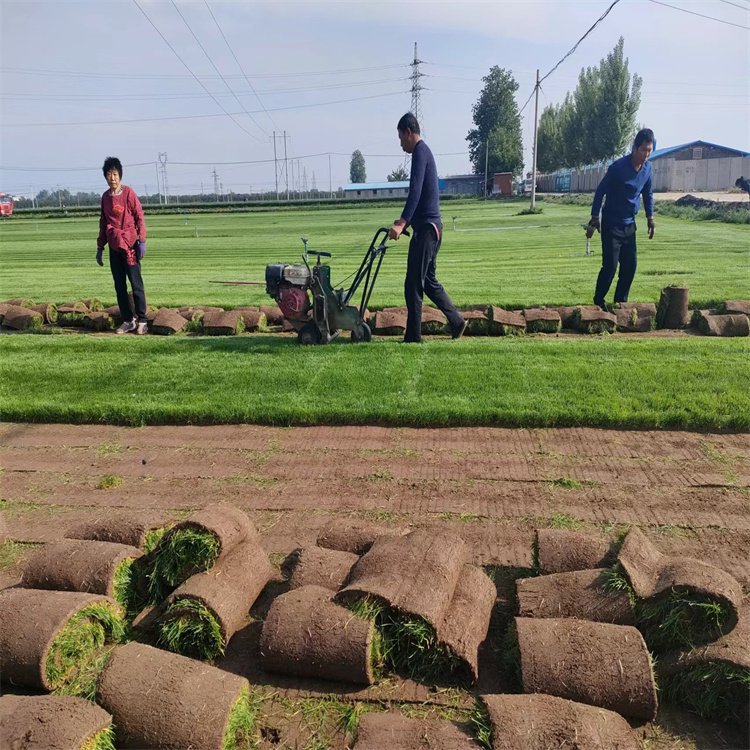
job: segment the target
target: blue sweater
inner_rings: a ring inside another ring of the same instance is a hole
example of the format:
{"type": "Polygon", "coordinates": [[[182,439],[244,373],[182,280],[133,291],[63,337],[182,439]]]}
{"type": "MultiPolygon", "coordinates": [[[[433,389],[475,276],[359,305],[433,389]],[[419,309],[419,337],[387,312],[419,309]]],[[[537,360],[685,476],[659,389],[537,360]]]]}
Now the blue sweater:
{"type": "Polygon", "coordinates": [[[630,153],[613,162],[596,190],[591,212],[591,216],[599,216],[603,197],[607,196],[602,215],[603,223],[609,226],[618,227],[633,224],[640,205],[640,198],[642,193],[646,216],[650,218],[653,214],[652,168],[648,160],[638,172],[632,166],[630,153]]]}
{"type": "Polygon", "coordinates": [[[439,204],[439,188],[437,170],[433,154],[424,141],[419,140],[412,154],[409,194],[401,217],[417,230],[431,223],[440,224],[441,220],[439,204]]]}

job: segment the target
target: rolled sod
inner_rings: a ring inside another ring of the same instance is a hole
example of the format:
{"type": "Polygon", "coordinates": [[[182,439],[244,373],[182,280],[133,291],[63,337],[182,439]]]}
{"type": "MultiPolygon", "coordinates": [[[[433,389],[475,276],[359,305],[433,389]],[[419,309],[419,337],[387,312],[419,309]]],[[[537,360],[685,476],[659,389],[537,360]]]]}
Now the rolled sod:
{"type": "Polygon", "coordinates": [[[690,320],[689,305],[689,287],[668,286],[662,289],[656,315],[656,327],[660,329],[681,329],[687,326],[690,320]]]}
{"type": "Polygon", "coordinates": [[[1,304],[26,308],[30,308],[33,307],[34,303],[31,299],[25,298],[14,298],[12,299],[4,300],[1,304]]]}
{"type": "Polygon", "coordinates": [[[629,717],[653,720],[657,709],[657,697],[651,660],[643,638],[635,627],[569,619],[539,619],[517,617],[515,623],[522,669],[524,693],[542,693],[605,708],[629,717]]]}
{"type": "Polygon", "coordinates": [[[111,598],[86,593],[13,588],[0,592],[0,677],[4,682],[52,691],[69,681],[107,643],[119,641],[124,631],[123,613],[119,605],[111,598]]]}
{"type": "Polygon", "coordinates": [[[554,574],[516,580],[516,587],[518,603],[518,615],[522,617],[551,618],[574,618],[623,625],[634,625],[635,621],[632,602],[626,591],[609,591],[606,586],[608,580],[605,569],[593,569],[554,574]]]}
{"type": "Polygon", "coordinates": [[[145,553],[152,551],[157,545],[164,533],[173,525],[166,516],[150,514],[146,515],[128,512],[114,514],[107,512],[106,514],[78,525],[66,531],[65,538],[108,542],[135,547],[145,553]]]}
{"type": "Polygon", "coordinates": [[[700,329],[702,319],[708,316],[712,315],[712,311],[707,309],[705,310],[693,310],[691,317],[690,325],[695,328],[700,329]]]}
{"type": "Polygon", "coordinates": [[[727,300],[722,306],[722,312],[726,314],[743,314],[750,317],[750,300],[727,300]]]}
{"type": "Polygon", "coordinates": [[[58,325],[70,327],[84,327],[86,316],[89,312],[88,306],[81,302],[71,302],[58,306],[58,325]]]}
{"type": "Polygon", "coordinates": [[[364,554],[369,550],[376,539],[381,536],[403,536],[409,529],[387,527],[370,521],[360,520],[335,519],[325,526],[318,536],[316,544],[320,547],[352,553],[359,556],[364,554]]]}
{"type": "Polygon", "coordinates": [[[245,332],[258,332],[266,330],[266,316],[257,308],[236,308],[242,318],[245,332]]]}
{"type": "Polygon", "coordinates": [[[181,311],[180,314],[187,319],[188,322],[184,330],[191,332],[199,332],[202,330],[203,320],[205,314],[202,310],[196,309],[191,309],[193,310],[181,311]]]}
{"type": "Polygon", "coordinates": [[[605,333],[613,333],[617,324],[617,318],[615,314],[598,309],[580,307],[575,310],[573,314],[573,322],[576,329],[581,332],[590,334],[605,333]]]}
{"type": "Polygon", "coordinates": [[[469,553],[466,543],[456,535],[418,530],[401,537],[379,537],[351,571],[349,584],[339,593],[339,601],[350,602],[367,596],[376,598],[401,612],[421,618],[437,629],[444,620],[469,553]]]}
{"type": "Polygon", "coordinates": [[[564,329],[576,329],[575,315],[578,310],[600,311],[598,306],[592,305],[590,306],[545,306],[545,310],[556,311],[559,313],[561,320],[561,327],[564,329]]]}
{"type": "Polygon", "coordinates": [[[108,313],[102,310],[100,311],[93,311],[86,314],[84,322],[84,327],[94,331],[101,332],[113,330],[116,327],[114,318],[108,313]]]}
{"type": "Polygon", "coordinates": [[[194,750],[236,750],[247,747],[255,734],[257,717],[251,708],[248,681],[243,678],[203,663],[142,644],[131,642],[114,650],[107,666],[99,678],[97,689],[97,702],[114,717],[118,748],[182,748],[194,750]]]}
{"type": "Polygon", "coordinates": [[[679,648],[690,649],[731,632],[738,622],[743,596],[741,585],[734,577],[719,568],[692,558],[662,555],[638,528],[633,526],[628,533],[618,555],[618,567],[614,572],[613,584],[617,583],[618,570],[622,572],[637,601],[636,610],[636,621],[651,649],[659,652],[679,648]]]}
{"type": "Polygon", "coordinates": [[[359,561],[359,556],[352,553],[316,547],[307,547],[300,550],[290,579],[290,588],[295,589],[311,585],[337,591],[347,582],[351,569],[359,561]]]}
{"type": "Polygon", "coordinates": [[[639,316],[642,315],[650,315],[654,317],[656,316],[657,308],[656,304],[651,303],[627,302],[618,303],[617,310],[629,311],[636,310],[639,316]]]}
{"type": "Polygon", "coordinates": [[[68,696],[30,696],[6,695],[0,699],[0,747],[10,750],[114,750],[114,733],[112,727],[112,718],[105,710],[83,698],[68,696]]]}
{"type": "Polygon", "coordinates": [[[244,320],[241,313],[235,309],[231,311],[209,312],[204,314],[202,329],[206,335],[235,335],[244,332],[244,320]]]}
{"type": "Polygon", "coordinates": [[[421,332],[424,335],[438,335],[447,333],[447,319],[441,311],[428,305],[423,305],[422,311],[421,332]]]}
{"type": "Polygon", "coordinates": [[[274,326],[283,325],[284,321],[284,316],[280,309],[274,305],[261,305],[259,309],[266,317],[267,324],[274,326]]]}
{"type": "Polygon", "coordinates": [[[143,555],[136,547],[114,543],[85,540],[62,540],[45,545],[27,561],[22,578],[22,584],[25,588],[83,592],[113,597],[124,609],[128,609],[134,593],[134,585],[132,568],[133,562],[143,555]]]}
{"type": "Polygon", "coordinates": [[[482,306],[482,309],[466,309],[458,310],[467,323],[464,335],[483,336],[489,335],[490,331],[490,320],[486,311],[486,306],[482,306]]]}
{"type": "Polygon", "coordinates": [[[456,725],[446,719],[426,719],[408,718],[399,713],[383,712],[367,712],[360,717],[354,750],[479,750],[479,746],[456,725]]]}
{"type": "Polygon", "coordinates": [[[237,545],[208,571],[192,576],[169,597],[160,624],[160,644],[172,651],[196,658],[210,659],[223,653],[231,637],[246,624],[249,611],[266,585],[276,574],[262,547],[253,539],[237,545]]]}
{"type": "Polygon", "coordinates": [[[92,312],[102,311],[104,309],[101,301],[96,298],[91,298],[80,301],[92,312]]]}
{"type": "Polygon", "coordinates": [[[490,306],[488,315],[491,321],[490,330],[490,335],[519,335],[526,332],[526,319],[522,313],[514,311],[508,311],[498,307],[490,306]]]}
{"type": "Polygon", "coordinates": [[[699,330],[704,335],[724,337],[747,337],[750,333],[750,326],[748,317],[743,314],[729,314],[725,315],[712,315],[702,316],[698,323],[699,330]]]}
{"type": "Polygon", "coordinates": [[[3,320],[3,326],[21,331],[39,328],[45,323],[42,314],[31,309],[18,306],[9,306],[6,310],[3,320]]]}
{"type": "Polygon", "coordinates": [[[555,310],[533,308],[522,311],[526,321],[526,330],[530,333],[555,333],[561,330],[562,324],[560,314],[555,310]]]}
{"type": "Polygon", "coordinates": [[[263,668],[268,671],[298,676],[368,684],[374,683],[377,663],[377,642],[374,636],[374,621],[358,617],[349,610],[331,601],[333,594],[330,590],[315,586],[308,586],[285,593],[275,599],[264,622],[260,643],[263,668]]]}
{"type": "MultiPolygon", "coordinates": [[[[521,695],[500,694],[496,695],[482,695],[480,699],[489,720],[490,749],[495,750],[543,750],[557,748],[575,750],[639,750],[640,746],[637,737],[626,720],[615,712],[549,695],[521,695]]],[[[487,730],[485,722],[481,722],[480,731],[487,730]]]]}
{"type": "Polygon", "coordinates": [[[149,332],[153,332],[153,328],[154,322],[160,308],[153,308],[150,306],[148,306],[146,314],[148,330],[149,332]]]}
{"type": "Polygon", "coordinates": [[[43,303],[32,306],[30,309],[41,314],[43,318],[43,322],[46,324],[56,324],[58,317],[58,310],[56,305],[51,303],[43,303]]]}
{"type": "Polygon", "coordinates": [[[603,538],[588,535],[573,531],[561,529],[537,529],[536,534],[536,550],[537,564],[541,571],[551,574],[598,568],[614,562],[614,557],[610,552],[610,542],[603,538]]]}
{"type": "Polygon", "coordinates": [[[171,335],[180,331],[187,325],[188,320],[180,314],[177,310],[164,307],[157,312],[154,318],[151,328],[152,333],[159,335],[171,335]]]}
{"type": "Polygon", "coordinates": [[[390,335],[399,336],[405,333],[407,321],[407,313],[405,308],[391,308],[376,312],[375,317],[375,328],[374,332],[379,335],[390,335]]]}
{"type": "Polygon", "coordinates": [[[0,303],[0,325],[2,325],[4,320],[5,315],[6,313],[12,306],[9,305],[5,303],[0,303]]]}
{"type": "Polygon", "coordinates": [[[165,533],[152,554],[152,563],[149,572],[149,591],[153,602],[159,602],[192,575],[210,569],[222,555],[226,554],[243,541],[258,541],[257,532],[244,512],[228,504],[213,504],[195,513],[188,519],[177,524],[165,533]]]}
{"type": "Polygon", "coordinates": [[[617,324],[617,330],[624,333],[647,332],[653,329],[655,322],[655,315],[650,312],[645,312],[635,307],[618,309],[615,312],[617,324]]]}
{"type": "Polygon", "coordinates": [[[123,322],[122,315],[120,311],[119,306],[114,305],[104,309],[112,318],[116,326],[119,326],[123,322]]]}

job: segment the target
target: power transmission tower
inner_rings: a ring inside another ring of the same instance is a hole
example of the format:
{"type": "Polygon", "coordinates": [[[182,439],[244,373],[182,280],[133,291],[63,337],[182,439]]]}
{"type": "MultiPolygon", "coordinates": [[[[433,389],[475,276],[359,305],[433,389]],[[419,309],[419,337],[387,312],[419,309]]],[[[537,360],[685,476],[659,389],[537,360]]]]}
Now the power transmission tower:
{"type": "Polygon", "coordinates": [[[169,197],[167,174],[167,152],[162,153],[158,153],[159,167],[161,178],[161,184],[164,195],[164,201],[165,205],[168,204],[168,195],[169,197]]]}
{"type": "Polygon", "coordinates": [[[216,202],[220,201],[219,200],[219,177],[217,173],[215,167],[213,171],[214,185],[214,193],[216,197],[216,202]]]}
{"type": "Polygon", "coordinates": [[[308,180],[307,175],[306,168],[307,167],[303,168],[302,183],[302,191],[303,197],[307,197],[306,196],[308,189],[308,180]]]}
{"type": "Polygon", "coordinates": [[[289,198],[289,183],[287,153],[287,139],[291,141],[291,137],[286,135],[286,131],[283,131],[283,134],[277,134],[275,130],[273,133],[275,174],[276,197],[278,201],[279,195],[279,184],[282,183],[282,190],[285,190],[287,194],[287,201],[289,198]],[[277,157],[276,142],[277,137],[283,140],[284,148],[284,156],[283,161],[277,157]]]}
{"type": "MultiPolygon", "coordinates": [[[[420,83],[420,78],[424,76],[420,71],[419,66],[421,62],[418,57],[417,44],[415,41],[414,48],[414,59],[411,64],[412,70],[412,74],[411,79],[412,83],[411,94],[411,112],[416,118],[420,126],[421,137],[424,137],[424,126],[422,120],[421,97],[421,92],[423,89],[420,83]]],[[[409,169],[411,161],[411,154],[406,154],[404,164],[405,168],[409,169]]]]}
{"type": "Polygon", "coordinates": [[[311,190],[314,192],[317,192],[316,178],[315,171],[313,171],[312,176],[311,190]]]}

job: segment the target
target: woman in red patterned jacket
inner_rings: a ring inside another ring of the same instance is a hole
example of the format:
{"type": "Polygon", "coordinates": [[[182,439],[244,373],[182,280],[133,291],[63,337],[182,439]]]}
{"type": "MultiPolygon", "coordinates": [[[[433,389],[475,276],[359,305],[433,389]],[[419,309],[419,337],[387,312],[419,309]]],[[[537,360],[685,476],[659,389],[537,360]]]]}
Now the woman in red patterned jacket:
{"type": "Polygon", "coordinates": [[[107,157],[103,166],[103,174],[110,188],[102,195],[100,224],[96,260],[103,267],[102,257],[105,243],[109,245],[109,261],[123,323],[115,333],[122,334],[133,332],[140,335],[147,333],[146,301],[140,265],[146,251],[146,229],[142,207],[136,194],[130,187],[122,185],[122,165],[117,157],[107,157]],[[132,310],[127,290],[127,280],[130,280],[136,311],[132,310]]]}

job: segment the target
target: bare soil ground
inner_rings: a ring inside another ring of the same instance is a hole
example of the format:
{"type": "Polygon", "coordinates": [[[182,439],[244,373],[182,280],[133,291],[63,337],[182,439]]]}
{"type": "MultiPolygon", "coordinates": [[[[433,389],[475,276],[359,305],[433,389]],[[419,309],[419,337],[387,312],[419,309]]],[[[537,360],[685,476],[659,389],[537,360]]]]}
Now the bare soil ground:
{"type": "MultiPolygon", "coordinates": [[[[546,526],[570,528],[611,537],[628,525],[639,524],[661,551],[695,556],[726,569],[750,589],[750,435],[575,429],[394,429],[378,427],[273,428],[246,425],[203,427],[123,427],[15,424],[0,424],[0,505],[15,545],[0,563],[0,587],[16,584],[29,545],[60,539],[73,524],[122,508],[160,511],[173,519],[220,500],[244,509],[261,532],[265,549],[278,566],[294,549],[315,544],[319,531],[334,517],[368,518],[386,526],[452,529],[473,544],[475,564],[496,566],[509,575],[498,579],[499,596],[510,595],[513,569],[531,567],[533,529],[546,526]]],[[[303,712],[309,696],[334,696],[341,701],[399,702],[461,708],[471,695],[437,690],[395,679],[366,690],[341,691],[341,686],[275,677],[262,673],[257,662],[258,619],[234,637],[222,667],[242,674],[303,712]]],[[[668,707],[657,723],[637,729],[648,749],[742,747],[731,732],[668,707]]],[[[479,689],[498,689],[495,653],[486,650],[479,689]]],[[[284,583],[280,578],[260,600],[252,613],[260,618],[284,583]]],[[[301,714],[292,708],[279,714],[276,731],[284,735],[301,714]]],[[[331,747],[345,748],[344,735],[334,732],[331,747]]]]}

